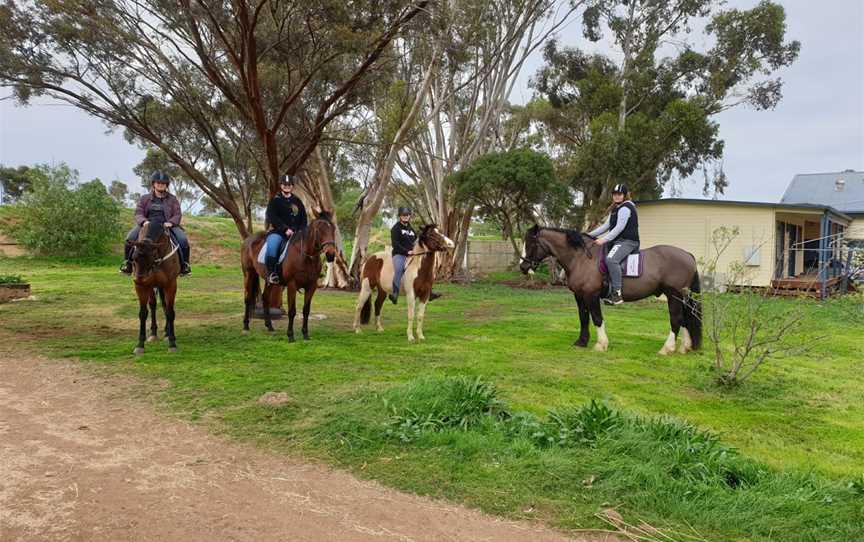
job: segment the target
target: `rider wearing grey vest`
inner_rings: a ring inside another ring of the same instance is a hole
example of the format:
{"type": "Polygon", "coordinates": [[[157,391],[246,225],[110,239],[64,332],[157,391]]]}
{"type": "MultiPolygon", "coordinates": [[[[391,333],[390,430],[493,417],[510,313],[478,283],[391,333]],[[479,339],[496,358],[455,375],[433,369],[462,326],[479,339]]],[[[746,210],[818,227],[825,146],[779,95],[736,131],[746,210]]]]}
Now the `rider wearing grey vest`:
{"type": "Polygon", "coordinates": [[[603,237],[596,239],[595,243],[601,246],[607,243],[612,243],[606,256],[606,264],[610,280],[610,288],[609,297],[603,300],[608,304],[615,305],[623,303],[622,291],[622,275],[621,262],[625,260],[628,255],[637,251],[639,247],[638,218],[635,205],[629,200],[627,187],[623,184],[616,184],[612,191],[613,207],[606,221],[588,234],[593,238],[605,233],[603,237]]]}

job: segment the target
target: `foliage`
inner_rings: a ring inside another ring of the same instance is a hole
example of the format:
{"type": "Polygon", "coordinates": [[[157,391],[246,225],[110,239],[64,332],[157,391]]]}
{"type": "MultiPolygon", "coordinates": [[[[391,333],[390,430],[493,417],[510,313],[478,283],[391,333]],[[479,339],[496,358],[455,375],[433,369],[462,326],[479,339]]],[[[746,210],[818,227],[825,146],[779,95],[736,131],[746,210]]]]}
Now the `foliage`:
{"type": "MultiPolygon", "coordinates": [[[[804,335],[804,315],[794,307],[786,307],[778,311],[768,296],[751,288],[746,267],[740,262],[732,262],[724,272],[726,284],[744,287],[740,294],[721,293],[717,290],[706,292],[700,295],[707,309],[704,314],[708,325],[708,337],[714,347],[714,366],[718,385],[730,387],[737,386],[746,380],[767,361],[806,352],[812,348],[813,342],[818,338],[804,335]]],[[[706,260],[701,262],[701,276],[718,276],[718,261],[739,234],[739,228],[725,226],[712,231],[712,252],[706,260]]]]}
{"type": "Polygon", "coordinates": [[[433,378],[420,380],[393,392],[384,402],[390,413],[389,428],[386,433],[406,442],[416,439],[422,432],[450,429],[466,430],[482,424],[487,419],[495,420],[509,417],[508,406],[497,397],[498,393],[495,386],[478,378],[458,377],[454,378],[433,378]]]}
{"type": "Polygon", "coordinates": [[[785,11],[780,5],[764,0],[750,10],[722,9],[722,3],[711,0],[689,0],[678,2],[631,2],[624,0],[591,0],[583,14],[584,35],[593,42],[607,37],[614,42],[622,59],[620,64],[607,57],[548,43],[544,51],[545,62],[532,83],[548,104],[533,107],[534,121],[542,126],[558,149],[553,153],[573,187],[583,193],[590,220],[597,220],[608,203],[608,192],[616,182],[626,182],[636,198],[656,198],[673,177],[685,178],[701,170],[705,178],[705,188],[722,192],[727,182],[719,164],[724,149],[715,116],[724,110],[744,104],[759,110],[773,108],[781,98],[781,80],[766,77],[796,60],[800,45],[797,41],[785,42],[785,11]],[[692,37],[714,45],[705,51],[697,51],[690,42],[692,37]],[[701,36],[692,36],[703,17],[708,21],[701,36]],[[676,42],[673,55],[664,43],[676,42]]]}
{"type": "Polygon", "coordinates": [[[527,226],[537,222],[538,208],[543,207],[546,215],[561,214],[572,205],[572,197],[567,187],[556,179],[551,162],[547,156],[529,149],[516,149],[499,153],[489,153],[480,158],[466,169],[451,175],[449,181],[456,189],[457,201],[469,202],[475,206],[476,213],[483,219],[492,220],[500,224],[504,238],[512,241],[516,256],[520,253],[516,241],[521,238],[527,226]]]}
{"type": "Polygon", "coordinates": [[[30,177],[28,173],[30,169],[28,166],[8,167],[0,165],[0,183],[3,187],[3,195],[4,201],[0,201],[0,204],[7,203],[13,203],[19,200],[22,196],[30,187],[30,177]]]}
{"type": "Polygon", "coordinates": [[[26,283],[21,275],[17,274],[0,274],[0,285],[7,285],[24,284],[26,283]]]}
{"type": "Polygon", "coordinates": [[[118,205],[125,206],[129,191],[128,186],[120,180],[113,180],[108,188],[108,193],[118,205]]]}
{"type": "Polygon", "coordinates": [[[107,254],[112,243],[116,242],[121,234],[120,205],[108,194],[104,185],[96,179],[80,185],[77,180],[77,173],[64,164],[56,166],[37,165],[28,171],[32,189],[22,200],[22,223],[13,227],[13,234],[24,248],[42,254],[72,256],[85,256],[107,254]]]}
{"type": "Polygon", "coordinates": [[[73,2],[6,2],[0,10],[0,85],[11,89],[17,101],[26,105],[33,97],[46,96],[68,103],[124,131],[130,140],[162,150],[202,191],[231,215],[241,235],[247,235],[251,217],[237,202],[249,202],[256,186],[274,194],[280,175],[300,171],[332,121],[352,110],[364,89],[364,81],[379,68],[394,39],[416,17],[424,19],[428,0],[406,3],[277,0],[181,3],[158,0],[80,0],[73,2]]]}

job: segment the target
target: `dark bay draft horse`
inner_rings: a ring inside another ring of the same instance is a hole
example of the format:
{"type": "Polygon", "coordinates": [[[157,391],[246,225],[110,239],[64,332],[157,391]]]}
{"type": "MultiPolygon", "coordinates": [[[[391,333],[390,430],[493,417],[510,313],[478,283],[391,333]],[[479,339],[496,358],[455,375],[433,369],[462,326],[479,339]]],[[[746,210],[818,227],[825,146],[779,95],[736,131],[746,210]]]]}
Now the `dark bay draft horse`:
{"type": "Polygon", "coordinates": [[[148,308],[152,318],[149,341],[158,340],[156,316],[156,296],[158,292],[166,318],[165,333],[169,346],[169,351],[176,352],[176,341],[174,329],[175,313],[174,307],[177,290],[177,281],[180,271],[180,259],[177,253],[179,247],[173,243],[163,224],[153,221],[144,223],[137,240],[133,243],[132,259],[132,276],[139,302],[139,339],[134,354],[144,354],[148,308]]]}
{"type": "MultiPolygon", "coordinates": [[[[625,302],[663,294],[667,297],[671,331],[659,353],[665,355],[675,352],[677,338],[682,339],[678,351],[683,353],[700,348],[702,338],[701,303],[690,294],[700,292],[700,282],[695,259],[690,253],[673,246],[660,245],[640,250],[643,255],[643,273],[640,277],[624,278],[622,292],[625,302]]],[[[578,306],[580,319],[580,337],[574,344],[581,347],[587,346],[590,335],[588,326],[589,316],[593,319],[598,335],[595,351],[607,351],[608,343],[600,302],[603,278],[598,268],[598,258],[603,257],[602,248],[593,243],[593,238],[576,230],[540,227],[536,225],[526,233],[524,258],[520,268],[523,273],[536,269],[545,258],[552,256],[566,270],[568,286],[573,293],[578,306]]]]}
{"type": "MultiPolygon", "coordinates": [[[[412,250],[414,254],[407,259],[400,286],[401,291],[405,292],[408,317],[407,335],[409,343],[415,340],[413,332],[416,302],[417,336],[418,340],[424,340],[423,327],[426,306],[429,299],[434,281],[435,253],[455,247],[454,242],[438,231],[436,224],[427,224],[422,229],[412,250]]],[[[378,252],[368,257],[362,267],[361,291],[357,300],[353,328],[356,333],[360,333],[359,323],[367,324],[370,320],[371,312],[371,295],[376,289],[375,312],[377,330],[383,331],[381,320],[381,309],[392,288],[394,270],[392,256],[389,252],[378,252]]]]}
{"type": "MultiPolygon", "coordinates": [[[[279,266],[280,277],[287,294],[289,322],[287,332],[289,342],[294,342],[293,324],[296,313],[296,293],[301,288],[304,292],[302,332],[304,340],[309,340],[308,321],[312,298],[317,288],[322,266],[320,255],[324,253],[328,262],[333,262],[337,251],[335,243],[335,227],[328,212],[322,212],[307,227],[294,235],[284,259],[279,266]]],[[[266,236],[264,231],[246,238],[241,249],[241,264],[244,276],[245,311],[242,330],[247,333],[249,329],[249,321],[257,299],[261,296],[265,317],[265,326],[268,331],[274,331],[269,308],[271,288],[276,287],[267,283],[262,294],[260,288],[259,278],[266,277],[264,265],[258,262],[258,255],[266,236]]]]}

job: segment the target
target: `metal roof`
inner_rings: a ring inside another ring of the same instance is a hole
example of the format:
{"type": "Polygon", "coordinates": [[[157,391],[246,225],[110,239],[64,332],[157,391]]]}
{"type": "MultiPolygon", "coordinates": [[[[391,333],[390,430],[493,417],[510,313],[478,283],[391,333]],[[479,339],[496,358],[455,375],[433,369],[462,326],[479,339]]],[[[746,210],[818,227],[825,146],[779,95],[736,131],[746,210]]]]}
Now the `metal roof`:
{"type": "Polygon", "coordinates": [[[808,174],[799,174],[794,177],[788,186],[781,200],[782,203],[794,204],[807,203],[826,205],[845,213],[864,213],[864,172],[847,170],[843,172],[808,174]]]}
{"type": "Polygon", "coordinates": [[[706,204],[713,205],[730,205],[751,206],[782,209],[811,209],[815,211],[827,211],[837,216],[846,220],[853,220],[850,216],[830,206],[812,203],[777,203],[727,200],[696,199],[690,198],[664,198],[653,200],[641,200],[634,202],[639,205],[670,203],[706,204]]]}

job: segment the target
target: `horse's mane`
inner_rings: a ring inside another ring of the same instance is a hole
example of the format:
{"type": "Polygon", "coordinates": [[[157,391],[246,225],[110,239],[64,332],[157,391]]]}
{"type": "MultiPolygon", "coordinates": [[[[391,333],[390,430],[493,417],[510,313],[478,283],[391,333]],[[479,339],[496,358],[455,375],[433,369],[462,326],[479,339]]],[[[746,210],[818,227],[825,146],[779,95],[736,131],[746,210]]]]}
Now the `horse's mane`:
{"type": "Polygon", "coordinates": [[[564,233],[568,244],[573,248],[578,248],[587,249],[583,236],[583,235],[587,235],[575,229],[570,229],[554,227],[543,227],[535,226],[534,235],[536,235],[541,229],[546,230],[564,233]]]}
{"type": "Polygon", "coordinates": [[[158,241],[162,234],[164,229],[163,222],[157,222],[151,221],[147,224],[145,235],[145,239],[154,243],[158,241]]]}

